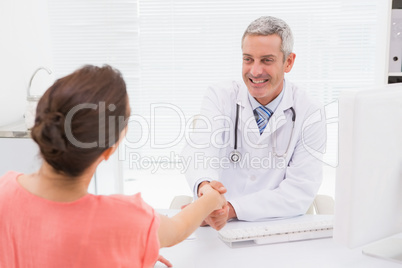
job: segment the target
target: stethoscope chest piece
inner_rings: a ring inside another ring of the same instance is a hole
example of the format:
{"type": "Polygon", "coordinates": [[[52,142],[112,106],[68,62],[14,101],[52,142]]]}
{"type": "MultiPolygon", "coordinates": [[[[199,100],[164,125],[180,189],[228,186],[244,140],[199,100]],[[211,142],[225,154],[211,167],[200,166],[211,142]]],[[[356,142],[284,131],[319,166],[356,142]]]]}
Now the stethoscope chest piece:
{"type": "Polygon", "coordinates": [[[240,161],[241,157],[241,155],[239,151],[235,150],[234,150],[229,154],[229,158],[232,163],[236,163],[240,161]]]}

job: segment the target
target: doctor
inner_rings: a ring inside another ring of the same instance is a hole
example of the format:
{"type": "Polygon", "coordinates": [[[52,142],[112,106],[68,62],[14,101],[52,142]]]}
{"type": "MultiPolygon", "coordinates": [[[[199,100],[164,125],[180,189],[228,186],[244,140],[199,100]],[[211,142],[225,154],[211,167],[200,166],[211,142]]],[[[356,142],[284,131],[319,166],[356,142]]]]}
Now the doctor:
{"type": "Polygon", "coordinates": [[[197,118],[193,132],[189,135],[183,152],[184,156],[191,160],[191,166],[186,173],[186,178],[195,196],[199,196],[198,191],[206,182],[217,188],[223,184],[227,189],[227,206],[210,214],[204,222],[219,230],[231,219],[254,221],[271,218],[282,218],[304,214],[312,203],[322,181],[322,164],[320,154],[324,151],[326,138],[324,115],[320,106],[307,96],[305,92],[284,78],[284,74],[290,72],[294,64],[296,55],[292,53],[293,45],[293,36],[290,28],[283,20],[272,17],[262,17],[249,24],[242,38],[242,71],[243,81],[234,81],[223,83],[209,87],[204,98],[201,113],[197,118]]]}

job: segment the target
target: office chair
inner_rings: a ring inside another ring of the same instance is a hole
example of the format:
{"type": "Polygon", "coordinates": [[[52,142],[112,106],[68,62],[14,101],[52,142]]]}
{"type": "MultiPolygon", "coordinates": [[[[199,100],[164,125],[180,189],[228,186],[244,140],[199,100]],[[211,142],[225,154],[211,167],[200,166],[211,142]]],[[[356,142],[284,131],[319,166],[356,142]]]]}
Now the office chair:
{"type": "Polygon", "coordinates": [[[307,214],[328,214],[333,215],[334,213],[334,200],[331,196],[325,195],[316,195],[316,196],[312,204],[306,213],[307,214]]]}

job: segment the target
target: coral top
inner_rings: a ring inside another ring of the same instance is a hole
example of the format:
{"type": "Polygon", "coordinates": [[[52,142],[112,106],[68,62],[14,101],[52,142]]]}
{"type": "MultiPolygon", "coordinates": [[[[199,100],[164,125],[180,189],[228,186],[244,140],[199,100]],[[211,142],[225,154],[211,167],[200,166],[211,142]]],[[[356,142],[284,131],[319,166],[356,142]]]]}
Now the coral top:
{"type": "Polygon", "coordinates": [[[159,243],[157,232],[159,225],[159,218],[153,209],[142,200],[140,193],[133,196],[114,195],[110,196],[98,196],[89,194],[73,202],[64,203],[50,201],[34,195],[23,188],[17,181],[17,177],[22,174],[14,172],[7,172],[0,180],[0,267],[42,267],[98,267],[153,267],[158,257],[159,249],[159,243]]]}

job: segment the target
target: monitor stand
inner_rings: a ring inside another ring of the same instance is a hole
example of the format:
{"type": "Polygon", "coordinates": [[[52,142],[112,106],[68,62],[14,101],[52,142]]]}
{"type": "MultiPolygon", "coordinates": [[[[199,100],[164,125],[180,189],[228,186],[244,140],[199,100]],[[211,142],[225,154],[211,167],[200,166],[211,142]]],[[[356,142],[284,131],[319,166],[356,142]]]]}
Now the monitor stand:
{"type": "Polygon", "coordinates": [[[366,246],[362,249],[363,254],[370,256],[384,259],[396,262],[402,264],[402,237],[390,237],[392,238],[387,238],[371,244],[366,246]]]}

